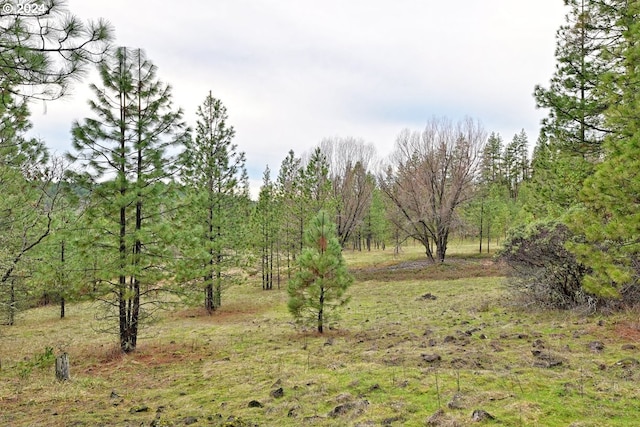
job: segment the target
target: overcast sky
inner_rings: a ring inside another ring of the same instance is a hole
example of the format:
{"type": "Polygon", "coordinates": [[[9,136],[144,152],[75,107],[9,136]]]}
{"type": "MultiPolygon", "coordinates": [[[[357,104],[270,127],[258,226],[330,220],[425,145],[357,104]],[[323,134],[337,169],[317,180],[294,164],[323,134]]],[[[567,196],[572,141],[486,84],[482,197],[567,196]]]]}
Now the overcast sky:
{"type": "MultiPolygon", "coordinates": [[[[382,157],[392,150],[396,135],[403,129],[421,130],[432,116],[445,116],[453,120],[469,116],[482,122],[487,131],[499,132],[507,142],[523,127],[534,145],[544,111],[536,110],[532,94],[535,84],[547,84],[554,68],[555,33],[566,13],[562,0],[192,0],[165,2],[145,0],[68,0],[69,11],[84,19],[105,18],[114,25],[117,45],[144,48],[149,59],[158,66],[158,78],[172,85],[175,105],[182,107],[189,125],[195,125],[195,112],[210,90],[228,109],[229,123],[234,126],[239,149],[246,152],[248,170],[255,192],[267,163],[275,173],[290,148],[299,155],[317,145],[324,137],[355,137],[374,144],[382,157]]],[[[70,122],[90,115],[85,101],[90,97],[85,82],[77,85],[69,99],[33,106],[34,133],[59,153],[70,150],[70,122]]]]}

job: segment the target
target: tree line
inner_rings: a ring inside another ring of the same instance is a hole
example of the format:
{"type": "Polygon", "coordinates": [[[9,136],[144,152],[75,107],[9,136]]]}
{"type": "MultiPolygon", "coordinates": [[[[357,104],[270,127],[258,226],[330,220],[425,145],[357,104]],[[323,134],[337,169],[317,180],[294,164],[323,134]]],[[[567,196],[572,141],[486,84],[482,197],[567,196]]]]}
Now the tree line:
{"type": "MultiPolygon", "coordinates": [[[[405,129],[398,134],[391,156],[379,160],[373,145],[352,137],[325,138],[312,151],[298,155],[292,149],[281,162],[276,176],[267,165],[257,201],[250,198],[245,155],[234,142],[235,132],[222,101],[208,92],[197,110],[195,127],[188,126],[183,110],[173,104],[171,86],[159,80],[157,68],[141,49],[112,46],[112,30],[103,22],[85,24],[68,15],[53,1],[42,15],[3,15],[0,49],[0,118],[0,183],[4,195],[0,203],[0,305],[6,324],[12,324],[22,303],[56,300],[64,317],[66,301],[89,298],[103,302],[101,316],[108,330],[116,326],[122,352],[135,350],[140,325],[170,301],[202,304],[210,314],[222,306],[225,289],[257,273],[264,291],[287,285],[291,298],[289,309],[300,317],[311,304],[307,298],[310,285],[328,282],[303,275],[313,261],[321,258],[328,275],[335,278],[333,291],[320,285],[320,295],[334,295],[334,303],[341,303],[350,279],[345,278],[338,248],[399,250],[409,239],[421,245],[428,260],[444,263],[451,236],[476,239],[480,253],[504,243],[502,257],[530,277],[546,277],[552,291],[561,298],[618,294],[632,288],[638,277],[637,163],[639,151],[634,123],[637,23],[636,3],[601,1],[569,1],[568,23],[558,31],[557,68],[548,88],[535,87],[535,101],[549,112],[530,159],[528,137],[523,130],[506,143],[498,133],[488,133],[477,120],[433,117],[419,130],[405,129]],[[71,124],[72,148],[62,159],[50,156],[44,142],[28,138],[30,99],[53,100],[65,94],[70,81],[95,62],[100,80],[89,85],[93,93],[83,119],[71,124]],[[557,266],[548,259],[575,262],[579,268],[537,271],[557,266]],[[578,275],[576,286],[559,290],[567,274],[578,275]],[[559,229],[556,247],[544,242],[559,229]]],[[[313,313],[321,331],[322,304],[313,313]]]]}

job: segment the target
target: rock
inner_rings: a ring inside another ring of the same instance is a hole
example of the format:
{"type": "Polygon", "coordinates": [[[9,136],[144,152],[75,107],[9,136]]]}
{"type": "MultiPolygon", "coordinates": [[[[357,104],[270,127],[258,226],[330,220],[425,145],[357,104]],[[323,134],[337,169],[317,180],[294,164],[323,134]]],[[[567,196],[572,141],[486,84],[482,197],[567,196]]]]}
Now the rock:
{"type": "Polygon", "coordinates": [[[436,426],[441,425],[444,414],[444,410],[443,409],[439,409],[427,419],[426,424],[429,426],[436,426]]]}
{"type": "Polygon", "coordinates": [[[145,405],[139,405],[141,406],[136,406],[131,408],[129,412],[133,414],[134,413],[138,413],[147,412],[149,411],[149,407],[145,405]]]}
{"type": "Polygon", "coordinates": [[[622,350],[637,350],[637,346],[632,344],[626,344],[621,347],[622,350]]]}
{"type": "Polygon", "coordinates": [[[562,365],[563,361],[559,358],[549,353],[542,352],[541,350],[535,349],[531,351],[533,356],[537,359],[533,364],[534,367],[545,368],[549,368],[562,365]]]}
{"type": "Polygon", "coordinates": [[[251,408],[261,408],[265,406],[260,402],[256,400],[252,400],[248,403],[248,407],[251,408]]]}
{"type": "Polygon", "coordinates": [[[270,392],[271,397],[276,398],[281,398],[284,396],[284,392],[282,387],[280,387],[270,392]]]}
{"type": "Polygon", "coordinates": [[[333,418],[346,414],[354,408],[354,404],[352,403],[347,403],[336,406],[328,415],[333,418]]]}
{"type": "Polygon", "coordinates": [[[596,352],[600,352],[604,350],[604,343],[603,343],[599,341],[593,341],[588,344],[588,347],[591,351],[596,352]]]}
{"type": "Polygon", "coordinates": [[[459,393],[456,393],[448,403],[447,406],[451,409],[464,409],[463,399],[463,395],[459,393]]]}
{"type": "Polygon", "coordinates": [[[190,417],[186,417],[182,420],[185,425],[189,425],[194,424],[198,422],[198,418],[197,418],[193,416],[188,416],[190,417]]]}
{"type": "Polygon", "coordinates": [[[445,336],[445,338],[443,340],[444,343],[456,342],[456,338],[454,336],[448,335],[450,336],[445,336]]]}
{"type": "Polygon", "coordinates": [[[422,301],[431,300],[436,300],[437,298],[436,296],[430,293],[427,293],[418,298],[418,300],[424,300],[422,301]]]}
{"type": "Polygon", "coordinates": [[[545,348],[545,344],[543,340],[539,339],[537,339],[533,341],[532,346],[534,348],[543,349],[545,348]]]}
{"type": "Polygon", "coordinates": [[[111,400],[112,399],[116,399],[120,397],[113,389],[110,395],[111,400]]]}
{"type": "Polygon", "coordinates": [[[333,410],[329,412],[328,417],[334,418],[345,415],[351,412],[355,412],[356,415],[360,415],[370,403],[366,400],[361,400],[354,402],[350,402],[336,406],[333,410]]]}
{"type": "Polygon", "coordinates": [[[479,409],[475,409],[472,414],[471,419],[474,422],[481,422],[487,420],[493,420],[496,418],[493,416],[486,411],[479,409]]]}
{"type": "Polygon", "coordinates": [[[438,354],[422,354],[421,356],[424,362],[431,363],[438,361],[439,361],[442,359],[440,355],[438,354]]]}
{"type": "Polygon", "coordinates": [[[405,419],[401,416],[397,416],[388,418],[382,420],[382,425],[385,426],[390,426],[394,424],[395,423],[403,421],[405,419]]]}
{"type": "Polygon", "coordinates": [[[546,353],[541,350],[531,350],[531,354],[538,360],[532,364],[538,368],[551,368],[555,366],[559,366],[562,365],[563,360],[556,356],[550,353],[546,353]]]}

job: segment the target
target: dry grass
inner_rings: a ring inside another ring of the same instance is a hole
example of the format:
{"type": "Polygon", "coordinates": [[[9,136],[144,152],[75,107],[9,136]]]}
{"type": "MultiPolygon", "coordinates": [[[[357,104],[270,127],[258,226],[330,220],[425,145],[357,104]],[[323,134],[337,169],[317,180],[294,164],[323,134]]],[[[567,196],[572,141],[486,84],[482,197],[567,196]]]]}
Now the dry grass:
{"type": "Polygon", "coordinates": [[[19,426],[168,425],[221,425],[300,426],[391,425],[424,426],[431,417],[436,426],[471,425],[472,410],[482,408],[497,418],[487,424],[564,426],[631,425],[636,422],[640,365],[632,347],[640,338],[637,313],[626,313],[607,318],[586,317],[570,312],[527,312],[511,306],[505,296],[499,269],[486,258],[476,258],[469,247],[462,245],[444,266],[422,266],[419,250],[408,246],[398,258],[391,252],[347,253],[348,262],[358,279],[351,289],[352,301],[343,312],[338,328],[321,335],[295,329],[287,312],[285,289],[263,292],[256,283],[233,287],[223,297],[223,309],[209,317],[202,310],[185,308],[163,313],[157,321],[145,329],[136,353],[124,356],[117,351],[114,336],[95,333],[91,327],[95,308],[85,303],[69,307],[67,320],[57,319],[57,307],[36,308],[21,316],[18,326],[0,328],[0,425],[19,426]],[[31,366],[47,346],[70,353],[72,380],[66,383],[55,382],[51,366],[31,366]],[[589,349],[594,340],[605,344],[602,351],[589,349]],[[258,400],[264,407],[250,408],[249,401],[258,400]],[[440,359],[427,363],[426,356],[438,354],[440,359]],[[283,397],[271,395],[281,386],[283,397]],[[551,361],[560,362],[552,367],[543,367],[551,361]]]}

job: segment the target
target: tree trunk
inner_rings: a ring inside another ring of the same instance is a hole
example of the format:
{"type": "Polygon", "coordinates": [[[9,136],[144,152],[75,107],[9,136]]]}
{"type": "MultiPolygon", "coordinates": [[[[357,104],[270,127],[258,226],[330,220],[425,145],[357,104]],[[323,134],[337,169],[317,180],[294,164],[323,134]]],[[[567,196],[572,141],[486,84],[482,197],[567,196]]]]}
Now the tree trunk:
{"type": "Polygon", "coordinates": [[[67,353],[64,353],[56,358],[55,369],[55,374],[57,379],[61,381],[66,381],[70,379],[69,364],[69,358],[67,353]]]}
{"type": "Polygon", "coordinates": [[[8,315],[8,324],[9,326],[13,326],[15,322],[16,302],[15,288],[15,284],[13,279],[12,279],[8,282],[10,282],[10,297],[8,315]]]}
{"type": "Polygon", "coordinates": [[[64,296],[61,296],[60,299],[60,317],[61,319],[65,317],[65,300],[64,296]]]}
{"type": "Polygon", "coordinates": [[[484,204],[484,198],[482,198],[481,201],[480,221],[479,236],[479,252],[482,253],[483,235],[483,224],[484,204]]]}
{"type": "MultiPolygon", "coordinates": [[[[213,299],[213,285],[210,281],[206,286],[205,289],[205,308],[208,314],[212,314],[214,310],[213,299]]],[[[212,280],[208,277],[204,279],[207,281],[212,280]]]]}
{"type": "Polygon", "coordinates": [[[324,288],[320,288],[319,308],[317,322],[317,329],[319,333],[323,333],[323,316],[324,294],[324,288]]]}

